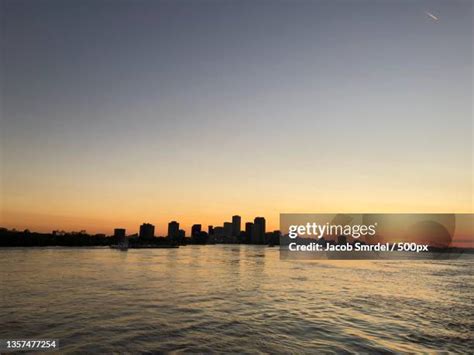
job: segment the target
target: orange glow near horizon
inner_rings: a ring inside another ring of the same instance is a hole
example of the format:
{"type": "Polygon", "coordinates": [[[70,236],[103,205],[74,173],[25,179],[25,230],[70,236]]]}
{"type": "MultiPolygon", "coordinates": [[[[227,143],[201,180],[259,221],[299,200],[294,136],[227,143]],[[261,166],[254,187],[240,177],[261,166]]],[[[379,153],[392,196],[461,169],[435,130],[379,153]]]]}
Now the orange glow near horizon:
{"type": "Polygon", "coordinates": [[[354,193],[345,195],[343,199],[332,198],[328,192],[319,194],[319,203],[314,202],[307,196],[301,197],[297,206],[284,203],[278,200],[278,195],[284,195],[275,191],[269,190],[259,203],[252,201],[251,196],[241,195],[238,201],[236,195],[229,199],[237,204],[224,203],[223,199],[197,203],[187,202],[185,200],[165,203],[141,202],[133,199],[127,204],[117,201],[101,204],[98,198],[89,201],[89,205],[76,203],[50,204],[43,204],[43,208],[33,206],[34,199],[28,201],[31,205],[23,211],[4,209],[0,219],[0,226],[20,230],[27,229],[40,232],[50,232],[54,230],[76,231],[85,230],[90,233],[112,234],[114,228],[126,228],[128,234],[138,233],[139,225],[145,222],[154,224],[156,236],[166,236],[167,226],[170,221],[176,220],[189,236],[192,224],[201,224],[204,231],[208,225],[221,226],[225,222],[230,222],[233,215],[241,215],[243,230],[246,222],[252,222],[256,216],[265,216],[268,231],[279,229],[279,213],[286,213],[398,213],[473,213],[473,209],[469,207],[469,200],[456,204],[447,200],[440,206],[431,201],[403,203],[401,194],[391,199],[390,203],[376,202],[375,193],[365,195],[354,193]],[[338,204],[334,201],[346,201],[338,204]],[[243,206],[256,206],[250,208],[243,206]]]}

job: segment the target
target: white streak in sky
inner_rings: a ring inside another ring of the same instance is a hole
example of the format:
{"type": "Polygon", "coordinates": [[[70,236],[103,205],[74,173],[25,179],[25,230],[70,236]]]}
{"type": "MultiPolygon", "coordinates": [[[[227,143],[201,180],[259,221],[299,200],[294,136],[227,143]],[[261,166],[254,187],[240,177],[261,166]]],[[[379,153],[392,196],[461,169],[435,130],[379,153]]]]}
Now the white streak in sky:
{"type": "Polygon", "coordinates": [[[438,17],[427,11],[425,11],[425,14],[435,21],[438,21],[439,19],[438,17]]]}

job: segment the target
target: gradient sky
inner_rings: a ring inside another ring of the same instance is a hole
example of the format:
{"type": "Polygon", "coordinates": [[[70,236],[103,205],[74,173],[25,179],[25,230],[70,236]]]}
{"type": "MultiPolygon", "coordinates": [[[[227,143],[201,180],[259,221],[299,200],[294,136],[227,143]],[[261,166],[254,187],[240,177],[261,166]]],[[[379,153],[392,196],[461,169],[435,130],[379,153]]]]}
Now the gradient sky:
{"type": "Polygon", "coordinates": [[[279,212],[473,212],[473,133],[472,112],[473,22],[472,1],[384,1],[380,0],[342,1],[176,1],[0,0],[1,8],[1,193],[1,226],[44,231],[59,229],[111,233],[113,227],[126,227],[131,234],[144,221],[156,224],[158,234],[164,234],[169,220],[177,219],[188,232],[192,223],[219,225],[233,214],[241,214],[244,222],[258,215],[266,216],[269,229],[278,229],[279,212]],[[432,13],[440,19],[436,21],[425,13],[432,13]]]}

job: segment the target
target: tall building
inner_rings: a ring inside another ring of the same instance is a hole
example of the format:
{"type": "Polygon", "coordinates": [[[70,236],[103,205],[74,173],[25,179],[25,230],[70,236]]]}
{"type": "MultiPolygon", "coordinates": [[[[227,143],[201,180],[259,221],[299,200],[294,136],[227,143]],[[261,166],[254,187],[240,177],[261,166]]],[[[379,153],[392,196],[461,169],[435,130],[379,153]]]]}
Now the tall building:
{"type": "Polygon", "coordinates": [[[214,227],[211,225],[209,225],[208,228],[208,235],[210,236],[214,234],[214,227]]]}
{"type": "Polygon", "coordinates": [[[223,226],[224,230],[224,234],[225,236],[230,238],[232,235],[233,228],[233,224],[230,222],[224,222],[223,226]]]}
{"type": "Polygon", "coordinates": [[[118,244],[122,244],[128,243],[128,241],[126,237],[126,229],[121,228],[117,228],[115,229],[114,230],[114,236],[116,239],[118,244]]]}
{"type": "Polygon", "coordinates": [[[264,217],[256,217],[254,220],[253,234],[253,238],[252,243],[257,244],[264,244],[265,242],[266,223],[264,217]]]}
{"type": "Polygon", "coordinates": [[[147,223],[145,223],[140,226],[139,235],[139,237],[143,239],[152,239],[154,236],[155,226],[151,224],[147,223]]]}
{"type": "Polygon", "coordinates": [[[171,221],[168,225],[168,239],[173,240],[178,240],[179,238],[179,223],[175,221],[171,221]]]}
{"type": "Polygon", "coordinates": [[[241,217],[237,215],[233,215],[235,216],[232,216],[232,236],[236,237],[240,235],[241,229],[241,217]]]}
{"type": "Polygon", "coordinates": [[[191,232],[191,236],[194,237],[195,237],[199,236],[202,227],[201,224],[194,224],[192,227],[191,232]]]}
{"type": "Polygon", "coordinates": [[[252,243],[253,241],[253,223],[251,222],[247,222],[245,225],[245,239],[246,243],[252,243]]]}

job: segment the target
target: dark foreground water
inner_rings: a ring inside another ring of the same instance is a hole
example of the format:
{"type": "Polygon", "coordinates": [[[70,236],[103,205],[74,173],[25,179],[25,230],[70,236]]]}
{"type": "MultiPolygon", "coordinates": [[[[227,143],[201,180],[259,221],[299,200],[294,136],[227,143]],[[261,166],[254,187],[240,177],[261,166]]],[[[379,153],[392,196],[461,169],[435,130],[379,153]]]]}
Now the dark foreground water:
{"type": "Polygon", "coordinates": [[[472,261],[371,262],[367,261],[311,262],[280,261],[278,249],[252,246],[188,246],[178,249],[130,250],[126,252],[107,249],[54,248],[44,249],[27,248],[0,249],[0,338],[51,338],[60,340],[61,352],[144,352],[167,351],[198,352],[256,352],[289,353],[342,351],[357,352],[429,352],[440,350],[469,353],[474,347],[472,331],[474,327],[474,286],[472,261]]]}

